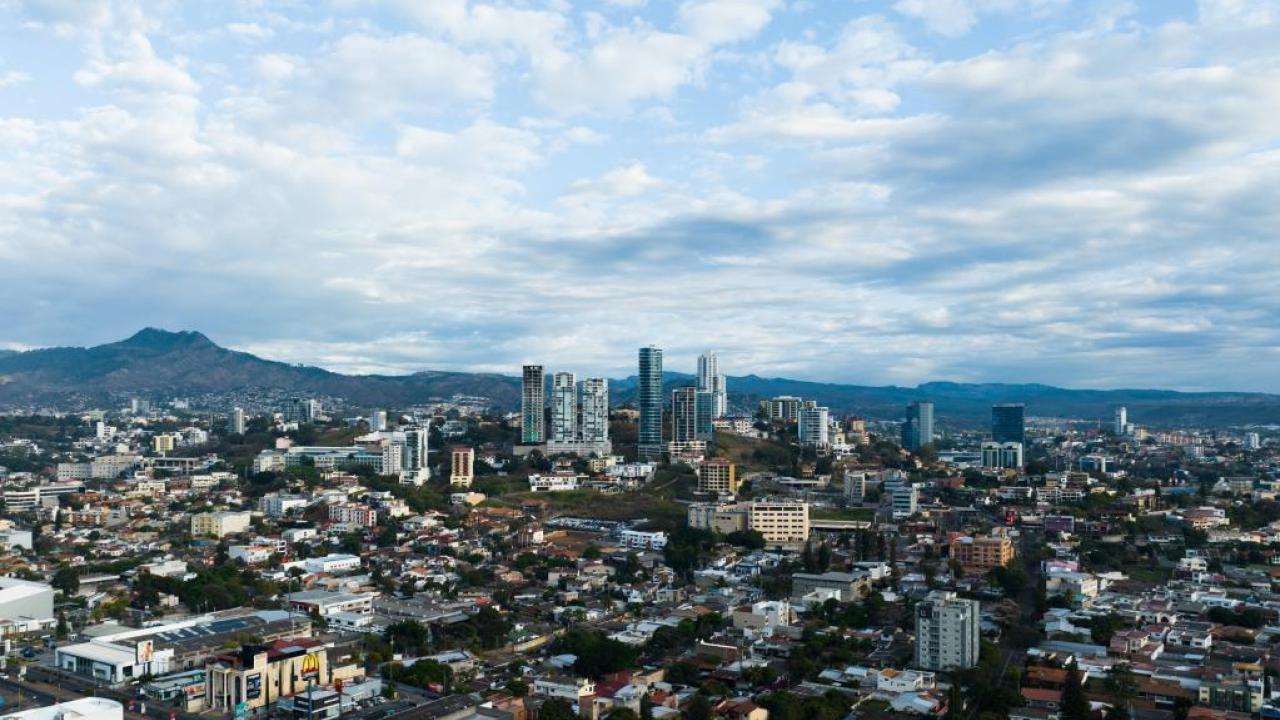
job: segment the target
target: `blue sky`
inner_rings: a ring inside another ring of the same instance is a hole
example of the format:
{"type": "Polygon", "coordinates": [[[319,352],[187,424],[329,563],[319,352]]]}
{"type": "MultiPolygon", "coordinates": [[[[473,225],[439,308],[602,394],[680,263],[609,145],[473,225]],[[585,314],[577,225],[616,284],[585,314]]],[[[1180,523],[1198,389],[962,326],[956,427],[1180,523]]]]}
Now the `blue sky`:
{"type": "Polygon", "coordinates": [[[365,0],[194,3],[87,0],[0,1],[0,348],[99,343],[121,338],[146,325],[205,331],[217,342],[270,357],[357,372],[406,372],[424,368],[511,371],[523,361],[591,373],[629,374],[638,345],[665,346],[668,368],[690,370],[700,349],[719,349],[726,371],[874,384],[944,380],[1280,391],[1280,246],[1280,0],[838,0],[555,1],[365,0]]]}

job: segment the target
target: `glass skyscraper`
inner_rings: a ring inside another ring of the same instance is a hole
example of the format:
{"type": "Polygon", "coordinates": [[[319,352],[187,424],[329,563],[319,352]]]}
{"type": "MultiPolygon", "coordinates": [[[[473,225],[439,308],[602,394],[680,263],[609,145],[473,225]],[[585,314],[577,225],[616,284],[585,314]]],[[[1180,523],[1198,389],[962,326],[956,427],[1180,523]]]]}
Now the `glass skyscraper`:
{"type": "Polygon", "coordinates": [[[992,411],[992,433],[993,441],[998,443],[1013,442],[1025,444],[1025,405],[1020,403],[993,404],[992,411]]]}
{"type": "Polygon", "coordinates": [[[578,408],[575,375],[568,372],[558,372],[553,375],[551,411],[551,429],[550,438],[552,442],[562,443],[575,442],[578,438],[577,425],[578,408]]]}
{"type": "Polygon", "coordinates": [[[662,428],[663,400],[662,350],[654,346],[639,348],[638,367],[638,384],[637,397],[640,414],[638,441],[638,454],[641,460],[656,460],[660,458],[663,449],[662,428]]]}
{"type": "Polygon", "coordinates": [[[916,451],[933,441],[934,435],[934,404],[929,401],[916,401],[908,405],[906,409],[906,420],[902,428],[902,448],[912,451],[916,451]]]}

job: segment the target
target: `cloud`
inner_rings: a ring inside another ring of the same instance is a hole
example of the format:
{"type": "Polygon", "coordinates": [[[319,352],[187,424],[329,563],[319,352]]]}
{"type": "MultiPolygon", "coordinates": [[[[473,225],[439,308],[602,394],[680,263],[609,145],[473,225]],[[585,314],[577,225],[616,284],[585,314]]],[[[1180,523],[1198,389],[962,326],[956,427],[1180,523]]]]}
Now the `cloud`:
{"type": "Polygon", "coordinates": [[[889,3],[787,4],[725,0],[580,9],[562,3],[404,2],[387,9],[352,0],[331,6],[231,4],[192,14],[170,4],[86,3],[0,4],[0,22],[24,29],[23,48],[6,51],[4,68],[30,76],[6,87],[0,115],[0,264],[10,271],[0,302],[12,310],[3,341],[27,345],[107,342],[148,324],[200,329],[229,344],[284,359],[350,370],[410,371],[428,367],[509,371],[526,359],[592,373],[629,374],[637,344],[661,343],[673,368],[691,368],[697,351],[717,346],[730,370],[871,383],[940,379],[1280,389],[1270,369],[1280,358],[1274,229],[1280,222],[1280,163],[1274,119],[1280,112],[1280,58],[1274,2],[1202,2],[1194,10],[1079,17],[1046,2],[889,3]]]}

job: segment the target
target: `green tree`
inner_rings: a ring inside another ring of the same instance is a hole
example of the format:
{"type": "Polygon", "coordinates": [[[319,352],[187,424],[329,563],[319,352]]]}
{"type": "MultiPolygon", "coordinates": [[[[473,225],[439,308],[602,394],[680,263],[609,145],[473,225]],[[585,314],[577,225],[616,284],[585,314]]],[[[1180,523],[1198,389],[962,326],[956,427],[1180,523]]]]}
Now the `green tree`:
{"type": "Polygon", "coordinates": [[[80,572],[78,568],[64,565],[55,572],[50,582],[51,586],[69,596],[76,594],[80,586],[80,572]]]}
{"type": "Polygon", "coordinates": [[[1080,673],[1073,661],[1067,668],[1067,675],[1063,690],[1060,716],[1062,720],[1089,720],[1090,714],[1090,706],[1083,687],[1080,673]]]}
{"type": "Polygon", "coordinates": [[[683,716],[688,720],[712,720],[713,716],[713,709],[709,699],[705,696],[699,693],[693,697],[687,705],[683,716]]]}
{"type": "Polygon", "coordinates": [[[552,698],[543,703],[539,709],[536,716],[537,720],[577,720],[577,714],[567,701],[557,698],[552,698]]]}

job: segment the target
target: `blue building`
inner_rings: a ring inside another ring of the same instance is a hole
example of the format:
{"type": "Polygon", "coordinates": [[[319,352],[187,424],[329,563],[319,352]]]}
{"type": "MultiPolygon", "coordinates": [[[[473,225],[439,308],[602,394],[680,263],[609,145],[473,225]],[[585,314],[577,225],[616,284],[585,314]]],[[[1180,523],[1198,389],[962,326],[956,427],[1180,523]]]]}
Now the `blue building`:
{"type": "Polygon", "coordinates": [[[637,397],[640,414],[638,440],[638,455],[641,460],[658,460],[663,452],[662,424],[663,404],[662,350],[654,346],[639,348],[638,369],[638,386],[637,397]]]}

